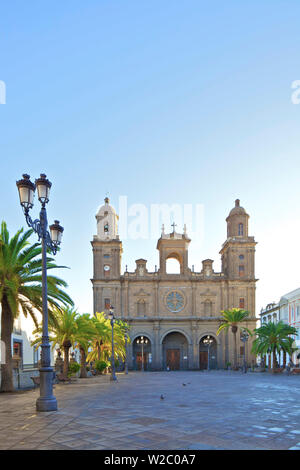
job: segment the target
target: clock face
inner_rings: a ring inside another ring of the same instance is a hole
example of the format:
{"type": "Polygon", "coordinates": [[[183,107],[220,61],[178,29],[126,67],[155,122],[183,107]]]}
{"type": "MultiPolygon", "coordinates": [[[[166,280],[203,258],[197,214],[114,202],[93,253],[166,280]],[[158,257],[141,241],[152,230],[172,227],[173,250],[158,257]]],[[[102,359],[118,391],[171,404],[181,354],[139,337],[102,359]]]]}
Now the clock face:
{"type": "Polygon", "coordinates": [[[173,291],[169,293],[166,298],[166,303],[169,310],[173,312],[177,312],[181,311],[184,307],[184,298],[182,294],[180,292],[176,291],[173,291]]]}
{"type": "Polygon", "coordinates": [[[105,264],[104,269],[105,271],[109,271],[110,270],[110,266],[106,265],[105,264]]]}

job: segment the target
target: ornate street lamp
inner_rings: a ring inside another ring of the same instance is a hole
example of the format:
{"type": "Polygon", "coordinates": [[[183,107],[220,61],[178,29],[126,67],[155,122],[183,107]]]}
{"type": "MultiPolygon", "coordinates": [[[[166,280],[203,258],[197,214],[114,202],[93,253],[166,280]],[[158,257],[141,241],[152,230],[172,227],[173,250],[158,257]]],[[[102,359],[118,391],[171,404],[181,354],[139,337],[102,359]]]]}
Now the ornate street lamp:
{"type": "Polygon", "coordinates": [[[144,372],[144,344],[147,345],[148,343],[148,339],[143,337],[142,335],[138,340],[137,338],[137,344],[141,344],[142,350],[142,372],[144,372]]]}
{"type": "Polygon", "coordinates": [[[110,306],[108,317],[110,319],[112,331],[112,347],[111,366],[111,376],[110,380],[113,381],[117,381],[117,378],[115,372],[115,368],[114,349],[114,324],[115,320],[114,313],[114,307],[112,306],[110,306]]]}
{"type": "Polygon", "coordinates": [[[125,331],[125,365],[124,363],[125,372],[126,376],[128,373],[128,353],[127,349],[128,335],[128,331],[126,326],[125,331]]]}
{"type": "Polygon", "coordinates": [[[210,335],[207,336],[207,337],[203,339],[203,344],[207,346],[208,350],[208,362],[207,371],[211,370],[210,369],[210,347],[214,341],[214,339],[210,337],[210,335]]]}
{"type": "Polygon", "coordinates": [[[42,246],[42,292],[43,314],[43,327],[41,351],[40,384],[40,397],[37,399],[36,406],[37,411],[53,411],[57,410],[57,402],[53,392],[53,370],[51,366],[49,337],[48,330],[48,316],[47,293],[47,248],[55,255],[61,242],[62,234],[64,229],[60,226],[57,220],[50,228],[51,236],[47,230],[48,226],[46,209],[46,205],[49,201],[49,193],[51,186],[51,182],[47,179],[45,174],[41,174],[39,178],[35,180],[35,184],[30,181],[30,175],[24,174],[22,179],[16,182],[19,193],[20,203],[23,209],[27,225],[33,229],[37,234],[42,246]],[[37,188],[38,198],[42,207],[39,215],[39,219],[33,221],[29,214],[29,210],[33,208],[34,195],[37,188]]]}
{"type": "Polygon", "coordinates": [[[246,330],[243,330],[240,335],[240,338],[241,340],[244,344],[243,352],[244,366],[244,373],[247,373],[246,356],[246,344],[248,340],[249,336],[249,335],[246,330]]]}

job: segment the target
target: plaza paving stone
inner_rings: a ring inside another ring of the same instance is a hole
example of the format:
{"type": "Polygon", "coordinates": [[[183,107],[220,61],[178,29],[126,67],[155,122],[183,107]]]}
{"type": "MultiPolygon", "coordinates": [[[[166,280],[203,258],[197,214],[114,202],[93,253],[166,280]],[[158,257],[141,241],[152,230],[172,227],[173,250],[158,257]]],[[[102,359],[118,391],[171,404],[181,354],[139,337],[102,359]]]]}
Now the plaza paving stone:
{"type": "Polygon", "coordinates": [[[56,385],[54,391],[59,407],[57,412],[41,413],[35,412],[35,403],[39,393],[39,389],[0,395],[0,450],[9,449],[98,450],[132,450],[136,449],[157,450],[218,450],[291,449],[300,450],[300,377],[262,373],[246,373],[227,371],[183,372],[131,372],[127,375],[118,374],[118,382],[110,382],[108,375],[78,380],[74,383],[56,385]],[[161,394],[165,397],[162,401],[161,394]]]}

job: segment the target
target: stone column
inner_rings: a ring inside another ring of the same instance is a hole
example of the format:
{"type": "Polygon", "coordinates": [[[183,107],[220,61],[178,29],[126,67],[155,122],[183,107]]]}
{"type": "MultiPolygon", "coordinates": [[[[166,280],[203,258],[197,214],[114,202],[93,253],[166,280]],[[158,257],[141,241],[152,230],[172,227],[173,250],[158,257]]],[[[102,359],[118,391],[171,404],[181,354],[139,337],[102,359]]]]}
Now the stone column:
{"type": "Polygon", "coordinates": [[[166,272],[166,261],[165,256],[162,252],[161,250],[160,252],[160,264],[159,268],[160,274],[165,274],[166,272]]]}
{"type": "Polygon", "coordinates": [[[131,284],[127,283],[126,295],[127,299],[126,298],[127,310],[127,316],[130,317],[130,303],[129,298],[130,300],[129,291],[130,285],[131,284]]]}
{"type": "Polygon", "coordinates": [[[96,313],[97,303],[97,285],[96,287],[94,283],[93,285],[93,308],[94,314],[96,313]]]}
{"type": "Polygon", "coordinates": [[[194,321],[192,321],[191,326],[192,346],[192,360],[191,367],[188,367],[194,369],[199,369],[199,354],[198,335],[198,323],[194,321]]]}
{"type": "Polygon", "coordinates": [[[119,296],[120,308],[121,316],[123,319],[124,315],[123,300],[123,285],[124,284],[120,283],[119,292],[119,296]]]}
{"type": "Polygon", "coordinates": [[[123,311],[124,317],[128,317],[128,282],[127,279],[123,285],[122,293],[123,297],[122,304],[123,302],[123,311]]]}
{"type": "Polygon", "coordinates": [[[104,310],[104,306],[103,291],[103,287],[99,287],[98,289],[97,302],[97,310],[95,311],[102,312],[104,310]]]}
{"type": "Polygon", "coordinates": [[[154,311],[155,316],[159,316],[159,314],[158,309],[159,311],[158,302],[158,283],[155,283],[154,290],[154,294],[155,298],[154,301],[154,305],[155,313],[154,311]]]}
{"type": "Polygon", "coordinates": [[[195,316],[196,314],[196,287],[192,282],[192,316],[195,316]]]}
{"type": "Polygon", "coordinates": [[[154,344],[151,345],[152,357],[152,368],[155,370],[161,370],[162,366],[161,350],[160,343],[160,325],[158,321],[153,322],[153,330],[154,344]]]}
{"type": "Polygon", "coordinates": [[[188,369],[192,370],[194,367],[194,348],[193,341],[192,343],[188,343],[188,369]]]}

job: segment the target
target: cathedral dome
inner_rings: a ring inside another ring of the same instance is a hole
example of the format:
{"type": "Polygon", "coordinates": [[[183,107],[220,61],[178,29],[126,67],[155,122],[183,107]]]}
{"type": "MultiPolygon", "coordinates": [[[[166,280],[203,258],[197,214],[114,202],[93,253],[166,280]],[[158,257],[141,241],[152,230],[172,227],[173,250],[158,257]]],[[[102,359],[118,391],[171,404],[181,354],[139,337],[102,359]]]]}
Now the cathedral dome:
{"type": "Polygon", "coordinates": [[[240,206],[240,200],[236,198],[235,202],[235,206],[230,212],[226,219],[227,225],[227,237],[243,236],[246,237],[248,236],[248,222],[249,216],[243,207],[240,206]]]}
{"type": "Polygon", "coordinates": [[[115,210],[109,203],[109,199],[107,196],[104,200],[105,204],[100,207],[96,215],[97,225],[97,237],[102,240],[112,240],[118,238],[118,216],[115,210]]]}
{"type": "Polygon", "coordinates": [[[101,206],[100,207],[97,213],[96,217],[98,216],[102,216],[110,214],[112,214],[116,216],[116,212],[114,208],[109,204],[110,201],[108,197],[107,196],[104,200],[105,204],[101,206]]]}
{"type": "Polygon", "coordinates": [[[240,206],[240,201],[241,200],[237,199],[235,201],[235,207],[230,211],[229,216],[230,217],[234,215],[247,215],[247,214],[244,208],[240,206]]]}

